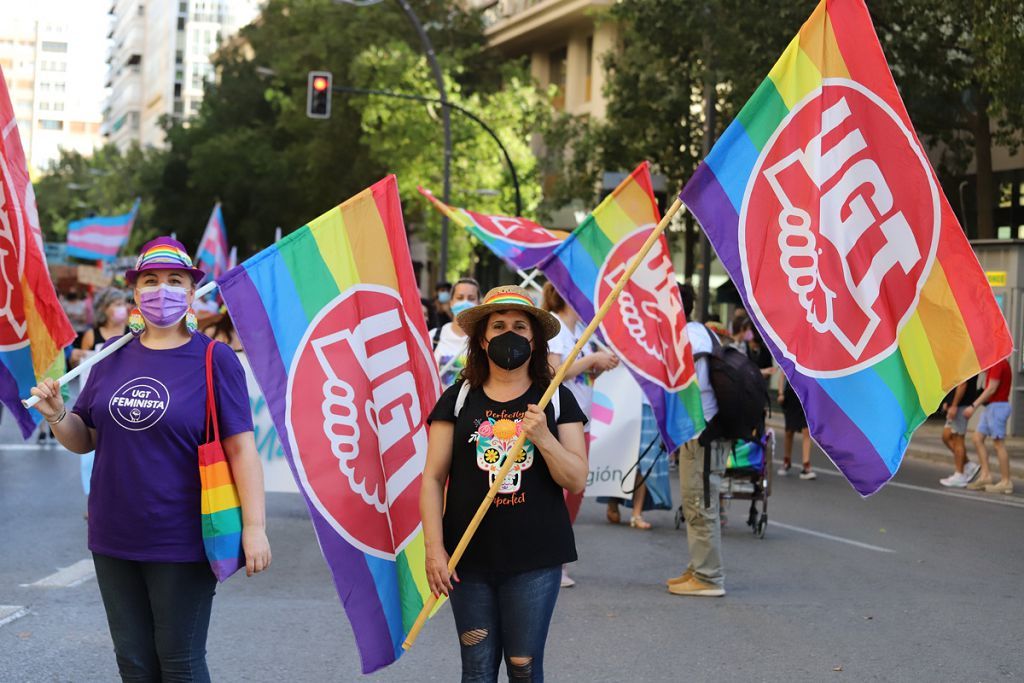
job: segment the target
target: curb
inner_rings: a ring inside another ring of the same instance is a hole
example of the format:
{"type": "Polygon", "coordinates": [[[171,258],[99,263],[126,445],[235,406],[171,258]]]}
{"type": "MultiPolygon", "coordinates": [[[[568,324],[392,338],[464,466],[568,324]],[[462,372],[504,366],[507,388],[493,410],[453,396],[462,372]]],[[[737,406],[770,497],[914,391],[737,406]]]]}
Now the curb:
{"type": "MultiPolygon", "coordinates": [[[[904,455],[905,458],[945,465],[951,468],[953,467],[953,456],[947,449],[916,445],[912,441],[904,455]]],[[[1024,480],[1024,460],[1011,454],[1010,461],[1010,470],[1012,478],[1024,480]]],[[[998,479],[998,462],[993,449],[989,447],[989,453],[990,469],[998,479]]],[[[784,423],[768,420],[766,424],[776,430],[779,439],[784,432],[784,423]]],[[[967,447],[969,460],[976,462],[976,456],[972,444],[968,442],[967,447]]]]}

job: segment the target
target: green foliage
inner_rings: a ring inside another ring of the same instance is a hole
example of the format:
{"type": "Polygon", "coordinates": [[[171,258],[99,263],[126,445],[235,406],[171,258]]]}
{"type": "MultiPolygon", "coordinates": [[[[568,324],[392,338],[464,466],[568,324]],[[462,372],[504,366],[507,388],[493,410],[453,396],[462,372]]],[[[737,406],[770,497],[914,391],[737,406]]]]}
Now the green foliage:
{"type": "MultiPolygon", "coordinates": [[[[431,246],[440,244],[441,215],[423,200],[410,201],[417,186],[424,186],[440,196],[442,191],[443,139],[438,134],[441,123],[441,106],[374,95],[361,96],[363,143],[369,148],[371,158],[398,176],[406,201],[406,224],[423,226],[421,235],[431,246]]],[[[461,67],[450,70],[445,80],[448,99],[480,118],[493,130],[510,155],[518,177],[524,216],[534,216],[541,197],[536,160],[529,144],[533,132],[546,124],[551,108],[546,98],[529,84],[523,70],[514,66],[502,69],[503,89],[487,93],[471,92],[460,84],[458,77],[466,71],[461,67]]],[[[451,203],[487,213],[515,214],[514,186],[508,166],[496,142],[479,123],[454,108],[451,115],[452,135],[451,203]]],[[[367,48],[355,62],[353,73],[357,87],[384,89],[436,99],[437,93],[426,59],[404,43],[367,48]]],[[[469,271],[473,243],[465,231],[456,227],[449,232],[449,279],[469,271]]]]}
{"type": "Polygon", "coordinates": [[[1016,0],[885,0],[872,5],[876,26],[900,90],[919,134],[929,142],[943,144],[940,171],[954,176],[963,174],[975,150],[974,131],[979,115],[992,121],[995,142],[1015,148],[1024,142],[1024,88],[1021,77],[1024,72],[1024,4],[1016,0]]]}
{"type": "MultiPolygon", "coordinates": [[[[268,0],[260,17],[217,54],[218,81],[208,84],[200,113],[186,122],[165,120],[167,147],[160,151],[131,150],[122,156],[110,147],[92,159],[72,158],[39,183],[39,199],[45,225],[60,237],[68,220],[81,216],[73,210],[66,186],[91,168],[109,171],[110,191],[122,194],[88,196],[82,200],[103,214],[130,205],[132,196],[144,196],[139,226],[145,234],[174,232],[190,248],[196,247],[214,203],[221,200],[229,238],[243,257],[268,245],[279,225],[287,234],[391,172],[398,171],[409,223],[427,223],[425,235],[436,243],[438,221],[414,192],[418,182],[440,191],[442,128],[436,112],[415,103],[334,94],[330,121],[306,118],[306,77],[309,70],[331,70],[336,85],[354,85],[437,96],[416,33],[395,1],[363,8],[324,0],[268,0]]],[[[443,0],[412,0],[413,7],[429,34],[448,79],[450,96],[495,127],[523,174],[524,202],[532,208],[539,200],[528,142],[532,127],[544,124],[537,96],[518,72],[499,68],[496,57],[483,52],[484,41],[479,16],[443,0]]],[[[495,146],[472,122],[453,114],[455,147],[452,185],[466,193],[454,196],[474,206],[512,212],[511,190],[495,146]],[[487,199],[470,193],[481,188],[499,189],[502,196],[487,199]]],[[[465,245],[460,245],[460,265],[467,263],[465,245]]]]}
{"type": "Polygon", "coordinates": [[[91,157],[85,157],[77,152],[62,150],[59,158],[35,185],[41,224],[46,239],[63,241],[66,237],[68,222],[93,215],[112,215],[127,213],[136,197],[141,197],[142,201],[129,248],[137,247],[160,232],[154,217],[155,211],[154,197],[159,190],[165,153],[153,150],[142,150],[135,145],[122,154],[114,145],[108,145],[95,151],[91,157]]]}

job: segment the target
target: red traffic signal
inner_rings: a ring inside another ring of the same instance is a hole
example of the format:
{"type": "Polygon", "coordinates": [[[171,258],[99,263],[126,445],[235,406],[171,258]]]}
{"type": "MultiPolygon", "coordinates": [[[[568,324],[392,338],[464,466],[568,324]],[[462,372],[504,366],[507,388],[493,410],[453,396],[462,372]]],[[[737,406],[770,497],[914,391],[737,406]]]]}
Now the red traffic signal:
{"type": "Polygon", "coordinates": [[[307,117],[317,119],[329,119],[331,110],[331,97],[332,73],[325,71],[312,71],[308,73],[307,88],[307,117]]]}

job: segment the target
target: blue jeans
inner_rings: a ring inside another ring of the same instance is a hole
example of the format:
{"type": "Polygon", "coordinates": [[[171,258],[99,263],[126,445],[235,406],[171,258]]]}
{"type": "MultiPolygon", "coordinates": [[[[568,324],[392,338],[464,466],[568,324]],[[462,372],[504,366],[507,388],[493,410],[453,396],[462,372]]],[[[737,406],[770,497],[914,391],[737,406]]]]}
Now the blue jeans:
{"type": "Polygon", "coordinates": [[[209,683],[210,677],[206,662],[206,642],[216,581],[208,563],[178,563],[142,562],[119,559],[93,553],[96,575],[107,616],[121,678],[125,682],[188,682],[209,683]]]}
{"type": "Polygon", "coordinates": [[[496,681],[500,664],[504,655],[509,681],[543,681],[543,654],[549,626],[560,587],[561,567],[556,566],[520,573],[482,572],[469,571],[459,572],[460,581],[451,592],[450,599],[460,641],[463,683],[488,683],[496,681]]]}

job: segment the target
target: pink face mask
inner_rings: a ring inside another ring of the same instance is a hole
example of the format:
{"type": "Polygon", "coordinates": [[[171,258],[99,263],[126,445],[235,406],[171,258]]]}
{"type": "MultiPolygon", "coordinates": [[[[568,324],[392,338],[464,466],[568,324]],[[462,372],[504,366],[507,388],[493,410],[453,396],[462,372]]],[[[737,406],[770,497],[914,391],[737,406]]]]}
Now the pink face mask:
{"type": "Polygon", "coordinates": [[[169,327],[177,323],[186,315],[188,308],[188,291],[183,287],[162,284],[157,286],[139,288],[139,308],[146,321],[157,327],[169,327]]]}
{"type": "Polygon", "coordinates": [[[123,323],[127,320],[128,314],[128,309],[126,305],[117,305],[112,307],[110,316],[110,320],[115,323],[123,323]]]}
{"type": "Polygon", "coordinates": [[[744,333],[743,337],[743,341],[748,342],[752,341],[754,338],[752,330],[748,330],[744,333]]]}

